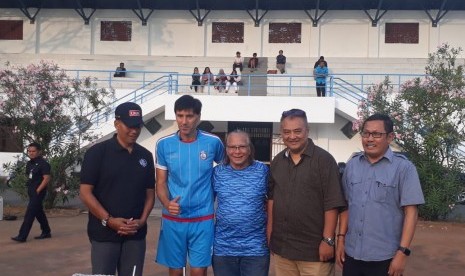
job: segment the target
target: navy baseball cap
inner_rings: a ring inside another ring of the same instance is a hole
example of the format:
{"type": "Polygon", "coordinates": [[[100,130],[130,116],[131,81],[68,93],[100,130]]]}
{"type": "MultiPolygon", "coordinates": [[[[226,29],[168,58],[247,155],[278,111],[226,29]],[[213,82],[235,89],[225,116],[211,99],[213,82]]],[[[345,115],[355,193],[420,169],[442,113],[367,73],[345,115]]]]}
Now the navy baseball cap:
{"type": "Polygon", "coordinates": [[[141,108],[138,104],[131,102],[126,102],[117,106],[115,110],[115,119],[121,120],[127,127],[134,128],[138,128],[142,127],[143,123],[142,116],[142,112],[141,108]]]}

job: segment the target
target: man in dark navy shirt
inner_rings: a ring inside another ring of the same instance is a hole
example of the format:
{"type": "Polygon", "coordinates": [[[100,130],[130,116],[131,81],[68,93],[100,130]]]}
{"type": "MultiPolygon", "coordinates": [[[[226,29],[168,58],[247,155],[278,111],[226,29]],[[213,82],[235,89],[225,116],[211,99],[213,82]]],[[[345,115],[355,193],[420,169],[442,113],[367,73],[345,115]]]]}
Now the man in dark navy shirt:
{"type": "Polygon", "coordinates": [[[117,133],[110,139],[92,146],[85,155],[81,170],[80,198],[89,209],[88,234],[91,244],[92,274],[115,275],[117,270],[119,275],[142,275],[145,255],[147,227],[146,221],[154,205],[154,196],[155,174],[153,156],[148,150],[136,143],[143,124],[141,107],[134,103],[126,102],[116,107],[114,125],[117,133]]]}
{"type": "Polygon", "coordinates": [[[12,238],[12,240],[19,242],[25,242],[31,229],[35,218],[39,221],[41,227],[42,233],[40,236],[35,237],[35,239],[40,239],[51,238],[51,230],[46,216],[44,212],[42,203],[45,197],[48,184],[50,180],[50,164],[42,158],[41,144],[35,143],[28,144],[27,153],[30,159],[26,165],[26,174],[28,178],[27,185],[29,200],[23,223],[22,224],[18,236],[12,238]]]}

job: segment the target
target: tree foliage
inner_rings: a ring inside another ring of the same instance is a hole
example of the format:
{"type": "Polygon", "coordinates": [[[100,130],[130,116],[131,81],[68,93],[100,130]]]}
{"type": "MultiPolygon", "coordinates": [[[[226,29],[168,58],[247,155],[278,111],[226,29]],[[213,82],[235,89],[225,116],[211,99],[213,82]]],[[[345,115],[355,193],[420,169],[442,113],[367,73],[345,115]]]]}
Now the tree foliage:
{"type": "Polygon", "coordinates": [[[395,142],[409,157],[417,167],[425,196],[426,203],[420,207],[420,215],[427,219],[439,219],[445,217],[455,202],[457,193],[463,188],[463,183],[460,183],[460,174],[464,169],[463,152],[460,148],[465,140],[465,82],[463,65],[457,65],[457,56],[461,53],[461,49],[444,44],[439,47],[435,53],[430,54],[426,68],[426,76],[407,81],[396,91],[387,78],[383,82],[368,89],[367,98],[359,103],[358,119],[353,124],[355,130],[359,129],[363,121],[370,115],[376,112],[390,115],[394,122],[395,142]]]}
{"type": "MultiPolygon", "coordinates": [[[[97,138],[92,131],[90,122],[93,116],[103,111],[107,111],[107,103],[113,99],[113,91],[98,87],[94,79],[87,77],[80,79],[72,79],[57,65],[50,62],[43,61],[39,63],[26,66],[12,66],[8,63],[5,69],[0,71],[0,115],[14,127],[14,132],[24,146],[32,142],[37,142],[41,144],[46,157],[52,166],[52,179],[48,187],[48,193],[45,203],[46,207],[51,207],[60,202],[64,202],[77,194],[79,181],[74,169],[81,159],[81,143],[97,138]]],[[[26,198],[25,179],[19,175],[24,172],[24,154],[13,164],[4,164],[6,171],[15,172],[17,176],[12,183],[13,188],[26,198]]]]}

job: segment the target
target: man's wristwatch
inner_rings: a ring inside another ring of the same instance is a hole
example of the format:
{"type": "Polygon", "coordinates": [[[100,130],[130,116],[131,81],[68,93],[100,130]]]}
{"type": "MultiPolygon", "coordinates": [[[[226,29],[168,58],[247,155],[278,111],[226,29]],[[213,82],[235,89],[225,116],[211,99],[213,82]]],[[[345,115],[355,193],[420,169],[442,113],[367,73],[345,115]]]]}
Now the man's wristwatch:
{"type": "Polygon", "coordinates": [[[108,215],[107,217],[101,220],[101,222],[102,226],[107,227],[109,219],[111,218],[111,215],[108,215]]]}
{"type": "Polygon", "coordinates": [[[335,245],[335,239],[333,238],[329,238],[323,237],[322,240],[323,241],[329,245],[329,246],[334,247],[335,245]]]}
{"type": "Polygon", "coordinates": [[[411,251],[410,249],[405,247],[399,246],[398,249],[400,251],[407,256],[410,256],[411,252],[411,251]]]}

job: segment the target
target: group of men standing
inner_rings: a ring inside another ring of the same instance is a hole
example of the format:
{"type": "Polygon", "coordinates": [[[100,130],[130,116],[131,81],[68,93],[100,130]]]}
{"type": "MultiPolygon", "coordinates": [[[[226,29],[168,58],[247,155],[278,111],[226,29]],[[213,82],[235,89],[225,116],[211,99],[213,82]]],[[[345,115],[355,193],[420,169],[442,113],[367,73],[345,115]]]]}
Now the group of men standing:
{"type": "Polygon", "coordinates": [[[142,275],[146,248],[147,220],[157,195],[163,207],[156,262],[169,268],[169,276],[183,275],[183,268],[189,263],[191,276],[206,276],[208,266],[212,265],[216,276],[248,275],[267,276],[272,252],[277,276],[310,275],[335,275],[335,262],[342,267],[344,276],[362,275],[402,275],[408,258],[418,215],[417,206],[424,201],[416,169],[403,155],[392,152],[389,146],[394,137],[392,120],[387,115],[375,114],[365,121],[361,132],[363,151],[351,158],[341,179],[337,164],[331,154],[316,145],[309,137],[309,126],[305,112],[297,108],[282,112],[280,130],[286,148],[273,159],[270,168],[253,158],[254,148],[247,132],[236,130],[228,134],[225,141],[226,148],[218,137],[197,129],[201,115],[202,103],[188,94],[176,99],[174,107],[178,131],[159,140],[156,145],[156,162],[150,152],[136,143],[143,125],[141,107],[134,103],[123,103],[116,108],[114,125],[117,133],[110,139],[94,145],[86,152],[82,166],[80,196],[89,210],[88,233],[91,244],[92,274],[142,275]],[[215,211],[214,202],[216,198],[218,206],[215,211]]]}

